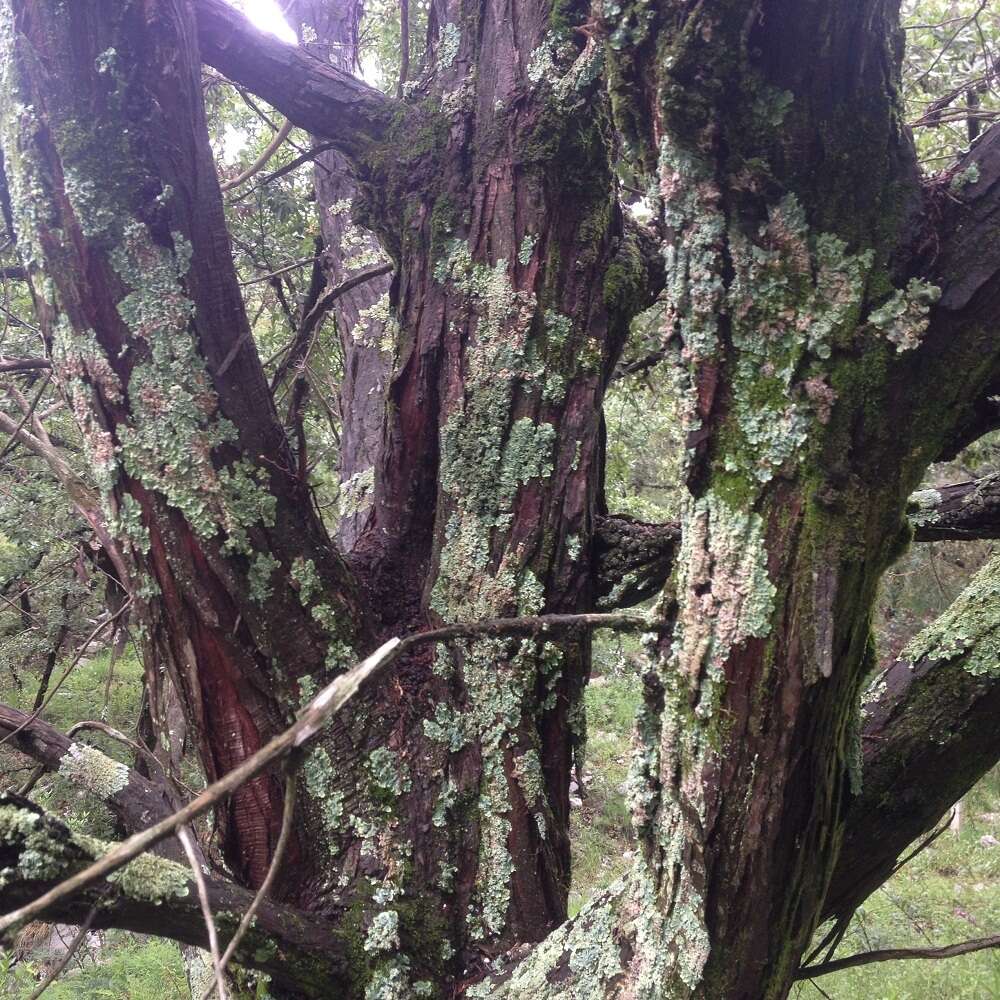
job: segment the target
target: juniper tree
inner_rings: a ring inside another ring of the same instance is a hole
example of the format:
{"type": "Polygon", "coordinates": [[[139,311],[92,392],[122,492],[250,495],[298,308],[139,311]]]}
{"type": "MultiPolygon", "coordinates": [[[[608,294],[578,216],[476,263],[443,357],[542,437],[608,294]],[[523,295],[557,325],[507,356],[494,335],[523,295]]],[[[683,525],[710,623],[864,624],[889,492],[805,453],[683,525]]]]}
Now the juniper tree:
{"type": "MultiPolygon", "coordinates": [[[[289,725],[317,690],[388,639],[448,624],[616,609],[654,594],[629,796],[637,846],[632,872],[568,921],[570,772],[583,744],[582,701],[592,650],[586,627],[414,646],[307,746],[283,880],[237,957],[285,996],[762,998],[787,996],[820,921],[847,918],[902,854],[998,757],[998,566],[994,559],[938,624],[915,641],[860,703],[873,662],[872,611],[880,576],[920,530],[971,531],[955,495],[911,497],[928,465],[996,427],[1000,369],[1000,130],[989,127],[943,177],[922,176],[898,92],[903,39],[892,0],[661,3],[431,2],[422,68],[391,98],[353,75],[358,7],[301,0],[287,6],[305,44],[293,47],[258,31],[222,0],[4,1],[0,25],[4,202],[54,376],[80,427],[92,481],[84,484],[35,438],[102,546],[137,624],[155,716],[175,691],[207,779],[223,777],[289,725]],[[265,101],[320,145],[314,185],[328,253],[290,358],[309,350],[311,322],[333,310],[344,356],[341,469],[344,514],[332,539],[313,500],[302,443],[286,431],[261,362],[234,267],[203,106],[203,63],[265,101]],[[635,316],[659,302],[657,379],[670,379],[685,445],[681,523],[647,526],[606,512],[602,403],[635,316]],[[648,221],[622,209],[625,187],[645,191],[648,221]]],[[[175,844],[166,855],[62,903],[49,916],[79,922],[99,899],[95,926],[123,926],[205,944],[196,895],[175,844]]],[[[276,767],[239,787],[215,814],[227,874],[211,875],[209,892],[224,939],[269,869],[281,825],[285,771],[276,767]]],[[[36,896],[103,850],[12,799],[0,811],[4,898],[14,905],[36,896]]],[[[167,814],[171,799],[153,779],[94,756],[36,720],[15,736],[16,745],[100,793],[131,831],[167,814]]]]}

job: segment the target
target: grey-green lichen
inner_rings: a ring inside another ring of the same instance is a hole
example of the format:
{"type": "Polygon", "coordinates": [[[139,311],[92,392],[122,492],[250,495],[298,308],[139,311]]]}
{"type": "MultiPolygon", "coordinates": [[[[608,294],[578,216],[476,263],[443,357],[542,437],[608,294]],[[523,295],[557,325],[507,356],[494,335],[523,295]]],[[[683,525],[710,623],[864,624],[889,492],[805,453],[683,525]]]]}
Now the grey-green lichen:
{"type": "Polygon", "coordinates": [[[371,922],[364,944],[364,950],[370,952],[386,952],[398,949],[400,944],[399,931],[399,916],[396,910],[384,910],[376,913],[371,922]]]}
{"type": "Polygon", "coordinates": [[[60,760],[58,773],[103,800],[107,800],[125,788],[129,782],[129,767],[109,757],[99,750],[88,745],[73,742],[60,760]]]}
{"type": "Polygon", "coordinates": [[[923,659],[936,660],[952,660],[962,657],[964,667],[970,674],[1000,676],[1000,556],[994,555],[977,573],[962,593],[937,620],[917,635],[902,651],[901,657],[913,663],[923,659]]]}
{"type": "Polygon", "coordinates": [[[181,285],[190,264],[191,248],[179,234],[173,234],[174,252],[153,243],[145,226],[135,221],[126,224],[121,241],[110,253],[112,265],[130,291],[117,305],[118,313],[129,330],[139,358],[130,376],[128,390],[132,405],[132,420],[119,430],[121,461],[130,475],[163,494],[170,504],[181,511],[199,537],[210,538],[225,532],[225,550],[250,552],[247,530],[256,523],[273,526],[276,504],[262,471],[243,459],[217,470],[212,458],[214,450],[237,439],[236,427],[218,413],[218,401],[190,327],[195,307],[181,285]]]}
{"type": "Polygon", "coordinates": [[[340,494],[338,498],[339,512],[342,517],[353,517],[371,506],[372,500],[371,495],[374,488],[374,466],[354,474],[342,484],[340,494]]]}
{"type": "Polygon", "coordinates": [[[461,34],[457,24],[448,21],[441,30],[438,42],[437,53],[438,68],[443,69],[451,67],[458,55],[461,39],[461,34]]]}
{"type": "MultiPolygon", "coordinates": [[[[16,867],[0,869],[0,886],[16,879],[56,881],[67,877],[112,849],[116,845],[95,838],[72,832],[31,809],[5,805],[0,807],[0,843],[18,847],[16,867]]],[[[160,903],[167,899],[185,897],[189,891],[190,872],[184,866],[150,854],[142,854],[106,877],[107,881],[118,886],[124,895],[132,899],[160,903]]]]}
{"type": "Polygon", "coordinates": [[[930,307],[940,299],[941,288],[916,278],[911,278],[905,289],[897,289],[885,303],[870,313],[868,320],[871,325],[884,333],[887,339],[896,346],[897,353],[915,349],[920,343],[928,327],[930,307]]]}
{"type": "Polygon", "coordinates": [[[731,226],[728,237],[733,273],[725,298],[737,360],[733,380],[734,414],[746,446],[744,454],[728,456],[730,472],[750,463],[757,481],[767,481],[804,446],[815,423],[826,423],[835,395],[822,379],[820,364],[838,344],[847,343],[858,321],[873,257],[870,251],[850,255],[843,240],[828,234],[811,234],[799,201],[790,194],[769,209],[768,218],[752,242],[731,226]],[[803,377],[804,366],[813,361],[813,377],[803,377]]]}
{"type": "Polygon", "coordinates": [[[936,489],[930,488],[914,492],[908,499],[907,506],[907,516],[912,525],[917,527],[937,521],[939,516],[937,510],[942,501],[942,494],[936,489]]]}

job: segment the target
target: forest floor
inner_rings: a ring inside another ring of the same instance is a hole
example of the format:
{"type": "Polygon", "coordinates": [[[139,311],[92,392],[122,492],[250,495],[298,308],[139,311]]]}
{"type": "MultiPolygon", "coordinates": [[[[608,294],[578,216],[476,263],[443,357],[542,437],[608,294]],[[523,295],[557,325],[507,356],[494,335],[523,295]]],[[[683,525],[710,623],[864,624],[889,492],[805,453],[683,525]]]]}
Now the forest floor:
{"type": "MultiPolygon", "coordinates": [[[[873,895],[858,913],[837,953],[838,957],[875,948],[940,946],[1000,931],[1000,839],[1000,768],[994,770],[964,801],[964,826],[960,833],[946,832],[873,895]]],[[[583,797],[573,816],[574,872],[569,911],[574,915],[589,898],[628,869],[633,849],[624,786],[628,771],[632,722],[637,707],[638,683],[629,669],[594,678],[587,692],[588,736],[583,797]]],[[[795,988],[794,1000],[1000,1000],[1000,951],[988,951],[937,962],[911,961],[876,964],[806,982],[795,988]]],[[[171,942],[115,932],[103,935],[102,947],[92,958],[84,954],[45,995],[50,1000],[189,1000],[181,951],[171,942]]],[[[134,659],[124,658],[116,668],[108,705],[104,706],[105,661],[100,657],[77,668],[55,698],[47,716],[56,726],[80,717],[101,718],[124,728],[137,716],[141,671],[134,659]]],[[[36,925],[36,940],[22,939],[18,961],[0,951],[0,999],[27,1000],[50,954],[51,938],[36,925]]],[[[40,790],[47,806],[96,832],[108,820],[88,812],[88,806],[55,778],[40,790]]],[[[0,760],[5,772],[14,760],[0,760]]]]}

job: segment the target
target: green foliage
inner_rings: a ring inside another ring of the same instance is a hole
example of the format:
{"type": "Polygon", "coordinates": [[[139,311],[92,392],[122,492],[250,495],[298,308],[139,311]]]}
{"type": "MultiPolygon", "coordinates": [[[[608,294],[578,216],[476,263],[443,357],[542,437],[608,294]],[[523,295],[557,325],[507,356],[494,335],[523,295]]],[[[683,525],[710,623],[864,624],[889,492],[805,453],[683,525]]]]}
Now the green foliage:
{"type": "MultiPolygon", "coordinates": [[[[140,937],[120,932],[104,932],[101,950],[91,958],[83,948],[80,964],[72,963],[64,975],[46,991],[45,997],[55,1000],[191,1000],[181,951],[175,943],[161,939],[140,937]]],[[[4,1000],[27,1000],[42,973],[47,956],[40,954],[13,967],[11,976],[4,976],[4,961],[10,962],[10,953],[0,953],[0,997],[4,1000]]]]}
{"type": "Polygon", "coordinates": [[[902,10],[906,47],[903,79],[907,118],[914,126],[918,152],[928,171],[944,168],[970,143],[970,120],[984,130],[1000,111],[1000,81],[997,77],[996,54],[1000,41],[1000,12],[995,5],[977,0],[904,0],[902,10]]]}

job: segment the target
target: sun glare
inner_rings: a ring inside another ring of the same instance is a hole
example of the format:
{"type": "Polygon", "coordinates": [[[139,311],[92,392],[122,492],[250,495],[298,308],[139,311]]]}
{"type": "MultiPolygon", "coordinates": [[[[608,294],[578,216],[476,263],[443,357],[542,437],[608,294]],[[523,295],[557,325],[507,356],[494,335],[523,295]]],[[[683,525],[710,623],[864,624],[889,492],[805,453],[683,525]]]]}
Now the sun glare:
{"type": "Polygon", "coordinates": [[[295,33],[286,21],[276,0],[228,0],[231,4],[243,10],[249,20],[257,27],[274,35],[283,41],[293,45],[297,43],[297,38],[295,33]]]}

